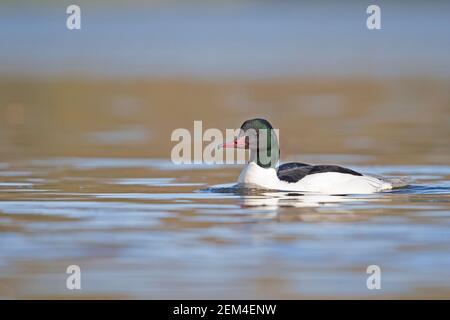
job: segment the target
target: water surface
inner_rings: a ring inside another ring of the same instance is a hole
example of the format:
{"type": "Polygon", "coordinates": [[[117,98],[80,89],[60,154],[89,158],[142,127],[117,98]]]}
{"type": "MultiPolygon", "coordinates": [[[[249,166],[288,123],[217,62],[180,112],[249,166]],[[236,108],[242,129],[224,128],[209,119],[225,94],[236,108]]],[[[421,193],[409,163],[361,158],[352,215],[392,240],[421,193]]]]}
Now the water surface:
{"type": "MultiPolygon", "coordinates": [[[[382,166],[354,165],[356,169],[369,173],[398,177],[408,176],[413,180],[410,186],[392,191],[369,195],[333,196],[278,192],[247,192],[230,188],[231,184],[215,185],[219,183],[234,182],[239,171],[237,167],[203,166],[181,168],[164,159],[94,158],[47,158],[0,163],[0,235],[2,246],[0,253],[0,296],[5,297],[40,298],[55,297],[176,298],[226,298],[379,297],[450,297],[450,289],[450,167],[442,165],[382,166]],[[82,291],[74,292],[65,289],[66,269],[69,264],[78,264],[82,270],[82,291]],[[374,263],[382,268],[382,291],[369,291],[366,287],[366,267],[374,263]]],[[[309,159],[323,160],[320,156],[308,155],[309,159]]]]}

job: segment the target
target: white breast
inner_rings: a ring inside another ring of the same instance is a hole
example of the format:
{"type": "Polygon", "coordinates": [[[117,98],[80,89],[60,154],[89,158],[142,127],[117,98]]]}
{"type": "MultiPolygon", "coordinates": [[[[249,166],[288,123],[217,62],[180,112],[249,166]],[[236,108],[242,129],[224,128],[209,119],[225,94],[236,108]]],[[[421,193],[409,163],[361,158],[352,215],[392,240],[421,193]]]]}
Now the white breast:
{"type": "Polygon", "coordinates": [[[254,162],[250,162],[242,171],[238,179],[238,183],[243,184],[248,184],[267,189],[274,189],[276,190],[279,185],[279,180],[277,176],[275,168],[263,168],[258,165],[254,162]]]}
{"type": "Polygon", "coordinates": [[[279,180],[275,168],[263,168],[259,166],[254,162],[250,162],[243,170],[239,176],[238,183],[260,188],[287,191],[294,191],[318,193],[331,194],[364,194],[378,192],[384,190],[392,189],[392,185],[375,177],[367,176],[358,176],[336,172],[327,172],[308,175],[297,182],[291,183],[279,180]]]}

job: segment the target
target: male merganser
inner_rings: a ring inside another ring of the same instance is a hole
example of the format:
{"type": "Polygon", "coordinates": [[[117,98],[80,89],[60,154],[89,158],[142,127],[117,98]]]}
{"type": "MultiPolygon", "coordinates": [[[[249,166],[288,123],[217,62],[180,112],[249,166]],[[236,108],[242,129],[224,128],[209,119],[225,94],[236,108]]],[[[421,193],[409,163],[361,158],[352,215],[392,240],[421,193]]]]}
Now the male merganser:
{"type": "Polygon", "coordinates": [[[245,121],[242,125],[239,133],[233,141],[222,145],[225,148],[250,149],[250,160],[239,176],[238,184],[258,188],[285,191],[294,191],[340,195],[345,194],[367,194],[392,189],[392,184],[377,177],[365,175],[336,165],[311,165],[297,162],[282,164],[277,168],[280,152],[277,136],[271,124],[267,120],[258,118],[245,121]]]}

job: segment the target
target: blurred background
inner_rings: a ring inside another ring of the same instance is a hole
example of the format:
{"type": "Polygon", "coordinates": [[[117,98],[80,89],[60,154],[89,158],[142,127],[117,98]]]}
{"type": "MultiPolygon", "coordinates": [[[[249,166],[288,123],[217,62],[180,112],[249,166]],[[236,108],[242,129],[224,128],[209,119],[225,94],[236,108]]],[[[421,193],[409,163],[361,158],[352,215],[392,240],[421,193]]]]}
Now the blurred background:
{"type": "Polygon", "coordinates": [[[82,30],[66,29],[66,8],[72,1],[2,1],[0,13],[0,152],[3,157],[47,155],[58,156],[107,156],[170,157],[170,133],[176,128],[192,128],[194,120],[204,120],[204,128],[237,128],[247,117],[265,117],[281,130],[282,150],[285,158],[294,153],[349,153],[383,155],[385,161],[447,163],[449,149],[450,4],[446,1],[376,1],[381,8],[382,29],[370,31],[366,26],[368,1],[139,1],[133,0],[126,3],[119,1],[76,1],[81,8],[82,30]]]}
{"type": "Polygon", "coordinates": [[[37,298],[275,298],[450,297],[449,185],[450,171],[450,1],[236,1],[42,0],[38,1],[4,0],[0,4],[0,298],[37,298]],[[197,192],[210,185],[235,182],[241,167],[202,166],[192,169],[170,163],[171,132],[179,127],[193,130],[193,120],[203,120],[203,128],[238,128],[246,118],[265,117],[280,131],[282,161],[340,164],[367,173],[414,177],[412,188],[372,196],[318,199],[197,192]],[[79,292],[65,290],[66,267],[71,264],[81,265],[84,289],[79,292]],[[369,291],[366,287],[366,266],[376,263],[383,269],[383,291],[369,291]],[[81,7],[81,30],[66,29],[66,8],[73,3],[81,7]],[[371,3],[381,6],[381,30],[366,29],[367,8],[371,3]]]}

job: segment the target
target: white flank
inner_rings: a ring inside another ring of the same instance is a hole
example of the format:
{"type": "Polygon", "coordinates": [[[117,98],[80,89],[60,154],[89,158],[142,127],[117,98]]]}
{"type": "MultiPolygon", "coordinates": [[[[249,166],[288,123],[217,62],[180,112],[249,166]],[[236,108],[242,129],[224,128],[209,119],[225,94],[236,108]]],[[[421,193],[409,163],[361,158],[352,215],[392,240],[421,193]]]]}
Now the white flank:
{"type": "Polygon", "coordinates": [[[329,172],[312,174],[307,176],[295,183],[290,183],[279,179],[274,168],[270,168],[266,169],[259,166],[254,162],[250,162],[243,170],[239,176],[238,183],[259,188],[286,191],[294,191],[329,194],[365,194],[388,190],[393,188],[392,184],[379,178],[365,175],[359,176],[336,172],[329,172]]]}

